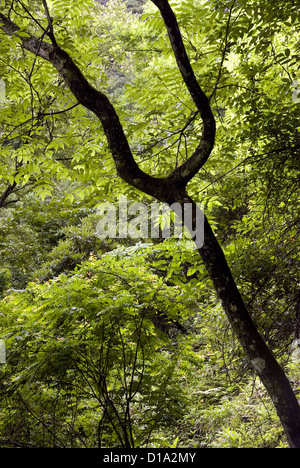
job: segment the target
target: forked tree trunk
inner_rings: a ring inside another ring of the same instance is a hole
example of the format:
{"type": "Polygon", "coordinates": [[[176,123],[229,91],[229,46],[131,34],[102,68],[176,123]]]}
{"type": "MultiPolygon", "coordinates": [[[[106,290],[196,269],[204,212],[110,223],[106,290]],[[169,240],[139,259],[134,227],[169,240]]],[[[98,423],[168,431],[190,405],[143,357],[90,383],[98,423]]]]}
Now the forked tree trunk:
{"type": "MultiPolygon", "coordinates": [[[[182,207],[183,203],[192,203],[195,217],[191,232],[196,228],[196,213],[199,208],[187,195],[185,189],[188,183],[203,166],[209,157],[214,146],[216,125],[209,101],[200,87],[192,68],[183,43],[177,20],[167,0],[151,0],[159,9],[164,20],[177,64],[189,92],[196,106],[203,123],[203,131],[197,148],[187,161],[165,178],[157,178],[149,175],[142,171],[135,161],[117,114],[109,99],[101,92],[92,87],[69,55],[57,45],[51,23],[49,26],[49,36],[51,44],[31,35],[18,35],[20,27],[0,12],[0,28],[8,35],[17,35],[24,48],[50,62],[57,70],[78,101],[97,116],[101,121],[119,176],[134,187],[168,204],[179,203],[182,207]]],[[[260,335],[247,310],[232,275],[222,250],[206,218],[204,228],[204,244],[198,249],[228,319],[247,357],[263,383],[274,404],[291,447],[300,449],[300,408],[287,377],[260,335]]]]}

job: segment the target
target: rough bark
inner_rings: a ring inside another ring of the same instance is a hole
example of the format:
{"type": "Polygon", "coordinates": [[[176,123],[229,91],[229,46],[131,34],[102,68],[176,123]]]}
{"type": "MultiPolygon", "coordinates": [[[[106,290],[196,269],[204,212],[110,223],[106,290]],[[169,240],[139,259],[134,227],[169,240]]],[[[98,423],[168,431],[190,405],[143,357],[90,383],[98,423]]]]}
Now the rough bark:
{"type": "MultiPolygon", "coordinates": [[[[249,361],[264,385],[275,407],[291,447],[300,449],[300,407],[287,377],[263,339],[253,321],[247,309],[235,282],[221,247],[218,242],[207,219],[205,217],[204,230],[204,244],[198,250],[201,257],[215,288],[216,292],[232,328],[238,339],[249,361]]],[[[187,194],[185,202],[193,204],[194,218],[191,233],[195,231],[196,225],[195,213],[199,208],[187,194]]]]}
{"type": "MultiPolygon", "coordinates": [[[[101,121],[119,175],[125,182],[167,204],[180,203],[192,203],[196,214],[197,207],[187,194],[185,189],[187,184],[207,161],[214,146],[216,126],[208,99],[202,90],[195,76],[184,46],[176,18],[167,0],[151,0],[159,9],[164,20],[179,70],[201,117],[203,124],[203,130],[198,147],[187,161],[165,178],[157,178],[143,172],[136,163],[116,112],[106,95],[91,86],[69,55],[52,40],[51,44],[33,36],[26,38],[20,36],[24,48],[52,63],[80,104],[92,111],[101,121]]],[[[265,386],[274,404],[291,447],[300,449],[300,407],[286,376],[262,338],[252,320],[246,308],[230,270],[222,250],[206,218],[205,220],[204,243],[198,250],[210,276],[227,317],[243,348],[246,355],[265,386]]],[[[18,34],[19,27],[0,12],[0,27],[7,35],[18,34]]]]}

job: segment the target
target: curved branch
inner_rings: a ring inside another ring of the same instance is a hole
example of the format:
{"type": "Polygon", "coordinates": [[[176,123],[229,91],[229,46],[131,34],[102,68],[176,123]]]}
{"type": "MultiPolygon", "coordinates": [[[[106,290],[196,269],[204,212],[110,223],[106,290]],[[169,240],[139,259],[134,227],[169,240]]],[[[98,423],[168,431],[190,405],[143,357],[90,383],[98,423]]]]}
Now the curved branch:
{"type": "Polygon", "coordinates": [[[168,2],[164,0],[153,1],[158,6],[163,16],[169,35],[174,54],[181,74],[201,116],[204,126],[201,140],[193,155],[181,166],[175,169],[170,176],[163,178],[154,177],[142,171],[134,159],[133,155],[118,116],[113,106],[105,94],[93,87],[87,80],[69,55],[57,45],[44,42],[43,38],[18,36],[19,26],[0,13],[0,29],[10,36],[15,35],[19,37],[25,49],[51,63],[58,71],[71,91],[80,103],[96,115],[101,122],[114,160],[118,175],[125,181],[134,187],[164,202],[172,204],[178,197],[182,198],[186,186],[207,160],[213,148],[215,139],[215,120],[207,97],[202,90],[198,83],[192,68],[183,43],[182,38],[176,18],[168,2]]]}
{"type": "Polygon", "coordinates": [[[11,36],[16,35],[21,40],[22,45],[25,49],[49,62],[55,67],[78,102],[95,114],[101,122],[113,157],[118,175],[125,181],[134,187],[158,199],[163,202],[172,203],[174,197],[170,198],[173,191],[173,182],[170,177],[162,178],[156,178],[142,171],[134,159],[133,155],[118,116],[113,106],[105,94],[95,89],[88,81],[66,51],[55,45],[46,42],[41,38],[33,36],[25,37],[17,35],[21,28],[0,12],[0,28],[6,34],[11,36]]]}
{"type": "Polygon", "coordinates": [[[151,0],[158,8],[164,21],[166,28],[168,32],[169,38],[177,64],[185,83],[201,117],[204,126],[201,141],[193,154],[183,165],[178,168],[171,174],[171,178],[179,184],[185,187],[186,185],[202,167],[209,157],[214,146],[216,129],[215,119],[210,106],[208,98],[201,88],[198,82],[192,67],[184,45],[182,37],[176,17],[168,1],[169,0],[151,0]]]}

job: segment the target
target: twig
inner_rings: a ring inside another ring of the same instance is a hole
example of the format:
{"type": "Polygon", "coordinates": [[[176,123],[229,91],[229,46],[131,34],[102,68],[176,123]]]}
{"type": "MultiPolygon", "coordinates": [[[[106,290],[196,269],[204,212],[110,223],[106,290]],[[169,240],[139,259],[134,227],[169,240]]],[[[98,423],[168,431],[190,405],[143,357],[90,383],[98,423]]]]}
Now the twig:
{"type": "Polygon", "coordinates": [[[235,0],[234,2],[231,6],[227,23],[226,32],[224,42],[224,47],[222,55],[221,64],[220,64],[218,76],[213,90],[209,98],[209,102],[214,97],[218,87],[218,85],[221,79],[223,71],[223,67],[225,59],[227,52],[229,35],[230,29],[230,25],[233,9],[235,5],[235,0]]]}
{"type": "Polygon", "coordinates": [[[56,111],[47,113],[39,112],[37,116],[38,119],[41,116],[51,116],[61,114],[69,111],[80,105],[80,104],[78,101],[77,103],[66,109],[60,111],[56,111]]]}
{"type": "Polygon", "coordinates": [[[53,23],[53,19],[50,15],[48,7],[46,0],[42,0],[44,7],[48,23],[48,30],[47,34],[51,41],[54,46],[57,47],[58,45],[54,35],[53,23]]]}
{"type": "Polygon", "coordinates": [[[34,413],[23,398],[20,392],[18,392],[18,396],[26,409],[32,416],[35,419],[40,423],[41,423],[44,428],[60,443],[62,448],[66,447],[65,446],[61,439],[48,427],[48,426],[38,415],[34,413]]]}
{"type": "Polygon", "coordinates": [[[21,5],[26,12],[38,26],[42,29],[45,34],[46,32],[46,30],[44,28],[39,22],[30,12],[21,0],[18,0],[21,5]]]}

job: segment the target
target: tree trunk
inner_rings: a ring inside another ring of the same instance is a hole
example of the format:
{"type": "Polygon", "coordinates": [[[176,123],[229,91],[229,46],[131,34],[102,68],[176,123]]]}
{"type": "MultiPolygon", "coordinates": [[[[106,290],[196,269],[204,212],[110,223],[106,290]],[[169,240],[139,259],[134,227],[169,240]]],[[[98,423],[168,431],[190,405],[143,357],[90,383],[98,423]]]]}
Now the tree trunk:
{"type": "MultiPolygon", "coordinates": [[[[204,244],[198,250],[210,277],[232,328],[253,368],[261,380],[273,402],[289,442],[291,448],[300,448],[300,406],[288,380],[284,372],[263,339],[249,314],[235,282],[223,252],[206,217],[204,221],[204,244]]],[[[187,196],[185,202],[193,204],[193,222],[191,231],[191,224],[185,226],[194,234],[196,227],[196,213],[199,208],[191,198],[187,196]]]]}
{"type": "MultiPolygon", "coordinates": [[[[216,126],[209,100],[203,92],[199,85],[186,52],[176,18],[167,0],[151,0],[159,9],[164,20],[176,60],[184,81],[202,119],[203,131],[197,148],[187,161],[177,168],[168,176],[164,178],[154,177],[142,171],[135,160],[117,114],[109,99],[90,84],[66,51],[57,46],[53,33],[49,34],[52,44],[30,35],[25,37],[18,34],[21,28],[0,12],[0,29],[9,36],[16,35],[20,40],[24,48],[53,64],[71,91],[80,103],[96,115],[102,123],[118,174],[122,179],[137,189],[167,204],[179,203],[183,207],[184,203],[192,203],[194,217],[192,227],[187,225],[193,235],[196,225],[196,214],[199,209],[195,203],[186,193],[185,189],[188,183],[203,166],[208,159],[214,146],[216,126]]],[[[243,348],[245,353],[264,385],[274,404],[291,447],[300,449],[300,407],[285,374],[260,335],[249,314],[233,278],[223,252],[206,218],[204,228],[204,244],[198,248],[199,252],[234,332],[243,348]]]]}

